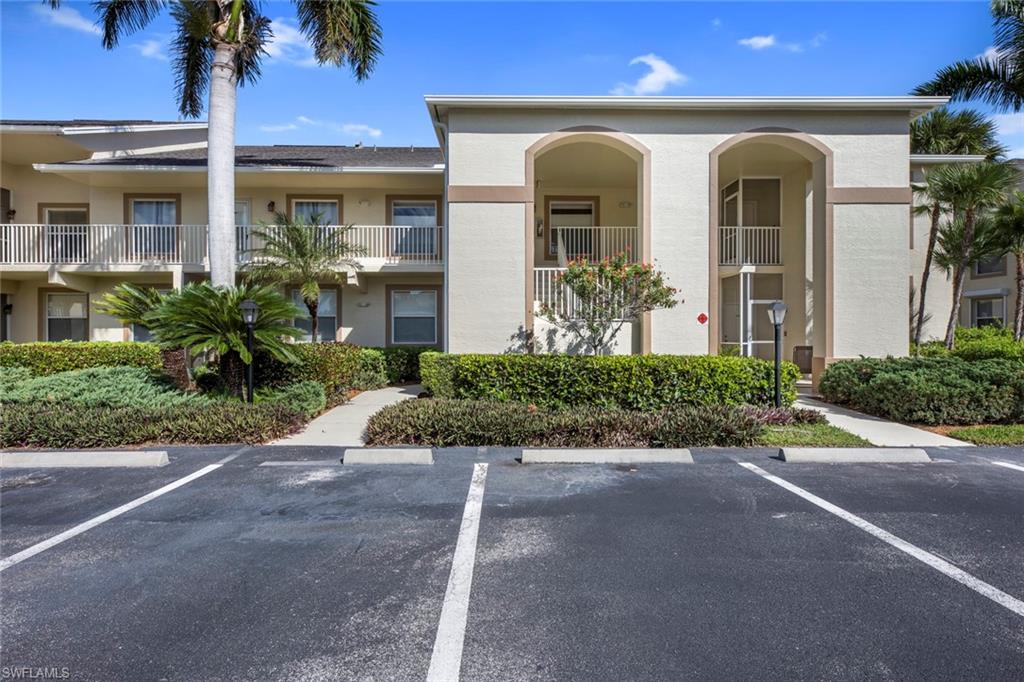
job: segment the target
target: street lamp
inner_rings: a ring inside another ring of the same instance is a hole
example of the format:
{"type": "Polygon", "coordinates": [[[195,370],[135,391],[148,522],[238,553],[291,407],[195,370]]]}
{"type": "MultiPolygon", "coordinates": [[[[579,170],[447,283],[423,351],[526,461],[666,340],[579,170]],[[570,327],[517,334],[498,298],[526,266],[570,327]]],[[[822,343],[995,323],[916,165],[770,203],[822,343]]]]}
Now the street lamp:
{"type": "Polygon", "coordinates": [[[782,327],[788,308],[782,301],[775,301],[768,306],[768,314],[771,322],[774,328],[774,403],[777,408],[781,406],[781,372],[782,350],[782,327]]]}
{"type": "Polygon", "coordinates": [[[256,302],[250,299],[246,299],[241,303],[239,307],[241,311],[243,321],[246,326],[246,345],[250,358],[246,371],[247,393],[247,400],[250,404],[254,402],[254,358],[253,354],[254,340],[254,325],[257,319],[259,312],[259,307],[256,302]]]}

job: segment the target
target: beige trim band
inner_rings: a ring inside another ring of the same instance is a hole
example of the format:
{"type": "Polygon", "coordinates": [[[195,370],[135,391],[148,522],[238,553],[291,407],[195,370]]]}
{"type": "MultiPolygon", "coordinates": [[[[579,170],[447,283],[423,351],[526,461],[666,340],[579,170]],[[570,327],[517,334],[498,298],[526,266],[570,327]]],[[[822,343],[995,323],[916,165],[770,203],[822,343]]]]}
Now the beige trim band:
{"type": "Polygon", "coordinates": [[[826,189],[826,202],[833,204],[910,204],[913,198],[912,189],[908,187],[831,187],[826,189]]]}
{"type": "Polygon", "coordinates": [[[533,200],[531,188],[524,186],[467,186],[449,186],[448,191],[448,203],[527,203],[533,200]]]}

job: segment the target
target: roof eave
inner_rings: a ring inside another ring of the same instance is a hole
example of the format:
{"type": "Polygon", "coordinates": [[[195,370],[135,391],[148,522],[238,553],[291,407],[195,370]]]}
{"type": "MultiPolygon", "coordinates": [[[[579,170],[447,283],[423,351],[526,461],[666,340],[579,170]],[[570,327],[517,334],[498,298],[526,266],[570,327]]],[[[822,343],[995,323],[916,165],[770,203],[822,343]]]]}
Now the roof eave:
{"type": "MultiPolygon", "coordinates": [[[[324,173],[347,174],[443,174],[444,166],[439,164],[429,167],[315,167],[293,166],[235,166],[235,173],[324,173]]],[[[36,171],[47,173],[113,172],[157,172],[180,173],[206,173],[207,165],[184,166],[133,164],[95,164],[39,163],[32,166],[36,171]]]]}

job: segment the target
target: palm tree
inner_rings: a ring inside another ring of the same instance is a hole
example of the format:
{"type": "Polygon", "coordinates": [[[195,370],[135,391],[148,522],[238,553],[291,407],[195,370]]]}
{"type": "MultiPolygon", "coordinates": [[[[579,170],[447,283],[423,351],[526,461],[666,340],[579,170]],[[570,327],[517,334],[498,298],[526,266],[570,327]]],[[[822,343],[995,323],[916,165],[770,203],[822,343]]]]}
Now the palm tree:
{"type": "Polygon", "coordinates": [[[285,338],[298,338],[302,332],[285,321],[302,316],[302,311],[271,287],[254,286],[220,287],[204,282],[185,286],[181,291],[168,296],[158,308],[145,318],[158,342],[163,346],[184,348],[195,354],[213,351],[219,355],[219,372],[225,384],[238,396],[242,395],[243,367],[253,359],[246,346],[246,328],[239,311],[240,304],[247,299],[253,300],[260,308],[254,327],[254,347],[281,361],[295,361],[295,356],[285,338]]]}
{"type": "MultiPolygon", "coordinates": [[[[973,110],[964,110],[955,113],[943,108],[927,114],[911,123],[911,152],[921,154],[961,154],[984,155],[991,160],[1004,154],[1005,150],[998,142],[996,125],[981,113],[973,110]]],[[[928,215],[930,219],[929,236],[920,284],[920,294],[916,301],[918,308],[912,329],[914,343],[919,345],[922,340],[923,328],[928,317],[925,313],[927,291],[940,219],[944,211],[948,209],[948,198],[938,194],[926,176],[924,185],[914,185],[914,190],[923,201],[915,207],[915,213],[928,215]]]]}
{"type": "Polygon", "coordinates": [[[1016,263],[1016,301],[1013,330],[1015,339],[1019,341],[1024,337],[1024,191],[1016,191],[1008,202],[997,209],[994,216],[995,227],[999,243],[1004,251],[1013,255],[1016,263]]]}
{"type": "Polygon", "coordinates": [[[913,92],[917,95],[945,95],[957,100],[980,99],[1003,111],[1020,111],[1024,103],[1024,2],[1020,0],[992,0],[991,5],[994,31],[993,54],[958,62],[939,70],[933,79],[917,87],[913,92]]]}
{"type": "Polygon", "coordinates": [[[978,229],[979,221],[988,222],[985,212],[1005,201],[1007,193],[1017,181],[1019,174],[1015,167],[1007,163],[986,162],[975,164],[954,164],[941,167],[932,172],[933,188],[937,195],[948,198],[954,219],[945,230],[940,229],[935,257],[937,265],[953,274],[953,305],[947,326],[945,342],[947,348],[952,349],[966,273],[974,262],[989,255],[984,237],[978,229]],[[940,249],[945,263],[938,262],[940,249]],[[951,241],[958,239],[959,243],[951,241]]]}
{"type": "MultiPolygon", "coordinates": [[[[94,3],[105,49],[113,49],[123,37],[143,29],[168,7],[176,28],[172,46],[179,112],[187,118],[197,118],[202,114],[204,97],[208,94],[208,211],[211,278],[216,285],[232,286],[235,282],[234,172],[237,87],[257,83],[266,44],[273,34],[270,20],[261,13],[258,0],[98,0],[94,3]]],[[[359,82],[369,77],[381,52],[381,30],[373,10],[374,0],[295,0],[299,29],[309,40],[317,63],[349,67],[359,82]]],[[[44,0],[57,9],[62,0],[44,0]]]]}
{"type": "Polygon", "coordinates": [[[990,257],[1000,249],[995,233],[994,223],[990,216],[985,215],[974,219],[972,226],[968,226],[966,218],[962,216],[946,222],[940,228],[935,251],[934,265],[953,279],[953,294],[952,305],[945,342],[947,349],[953,349],[953,337],[959,318],[966,275],[975,264],[990,257]]]}
{"type": "Polygon", "coordinates": [[[319,332],[318,309],[321,283],[328,282],[344,283],[348,277],[344,268],[353,269],[360,267],[353,258],[364,251],[346,240],[349,227],[323,225],[316,214],[307,222],[300,217],[291,220],[285,213],[277,212],[273,225],[262,225],[253,230],[254,241],[263,245],[252,251],[251,257],[242,267],[248,282],[264,285],[297,285],[311,320],[311,340],[316,343],[319,332]]]}

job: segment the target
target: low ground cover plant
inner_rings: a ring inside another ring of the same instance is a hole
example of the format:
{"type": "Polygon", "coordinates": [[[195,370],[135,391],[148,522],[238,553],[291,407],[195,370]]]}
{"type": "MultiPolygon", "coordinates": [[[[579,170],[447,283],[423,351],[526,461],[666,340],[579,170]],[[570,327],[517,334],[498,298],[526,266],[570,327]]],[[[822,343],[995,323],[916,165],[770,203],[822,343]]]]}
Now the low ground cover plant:
{"type": "MultiPolygon", "coordinates": [[[[591,406],[646,411],[655,411],[671,406],[770,404],[774,395],[773,364],[762,360],[743,357],[651,355],[627,356],[589,356],[509,354],[501,355],[423,353],[420,358],[422,378],[425,389],[437,398],[476,399],[529,403],[545,407],[591,406]]],[[[799,369],[786,361],[783,365],[783,401],[789,405],[795,398],[799,369]]]]}
{"type": "Polygon", "coordinates": [[[368,445],[472,446],[595,447],[671,447],[748,446],[756,444],[770,424],[816,424],[821,416],[805,410],[793,410],[786,417],[781,410],[769,412],[742,406],[680,406],[653,412],[642,412],[617,408],[582,407],[570,409],[549,409],[523,403],[432,398],[406,401],[386,407],[371,417],[367,429],[368,445]]]}
{"type": "Polygon", "coordinates": [[[3,389],[2,402],[12,404],[39,404],[54,405],[67,404],[86,407],[134,407],[148,409],[158,409],[182,406],[206,406],[213,400],[201,394],[181,392],[166,376],[152,370],[139,367],[122,366],[118,367],[96,367],[37,376],[33,375],[25,368],[0,368],[0,385],[3,389]]]}
{"type": "Polygon", "coordinates": [[[975,424],[1013,422],[1024,420],[1024,364],[1017,360],[993,359],[970,361],[955,357],[864,359],[839,362],[829,367],[822,376],[820,387],[822,395],[831,402],[846,405],[873,415],[896,421],[933,425],[946,424],[975,424]]]}
{"type": "Polygon", "coordinates": [[[15,343],[9,342],[0,342],[0,367],[21,367],[29,369],[35,376],[95,367],[129,366],[160,370],[162,365],[160,349],[156,344],[136,342],[78,342],[64,341],[60,342],[15,343]]]}
{"type": "Polygon", "coordinates": [[[301,415],[307,419],[311,419],[321,413],[326,408],[327,402],[326,395],[323,385],[319,382],[306,380],[275,390],[261,390],[256,392],[256,405],[269,405],[283,407],[301,415]]]}
{"type": "Polygon", "coordinates": [[[998,425],[983,425],[960,428],[951,430],[948,435],[954,438],[974,443],[978,445],[1009,446],[1017,446],[1024,445],[1024,424],[1002,424],[998,425]]]}

